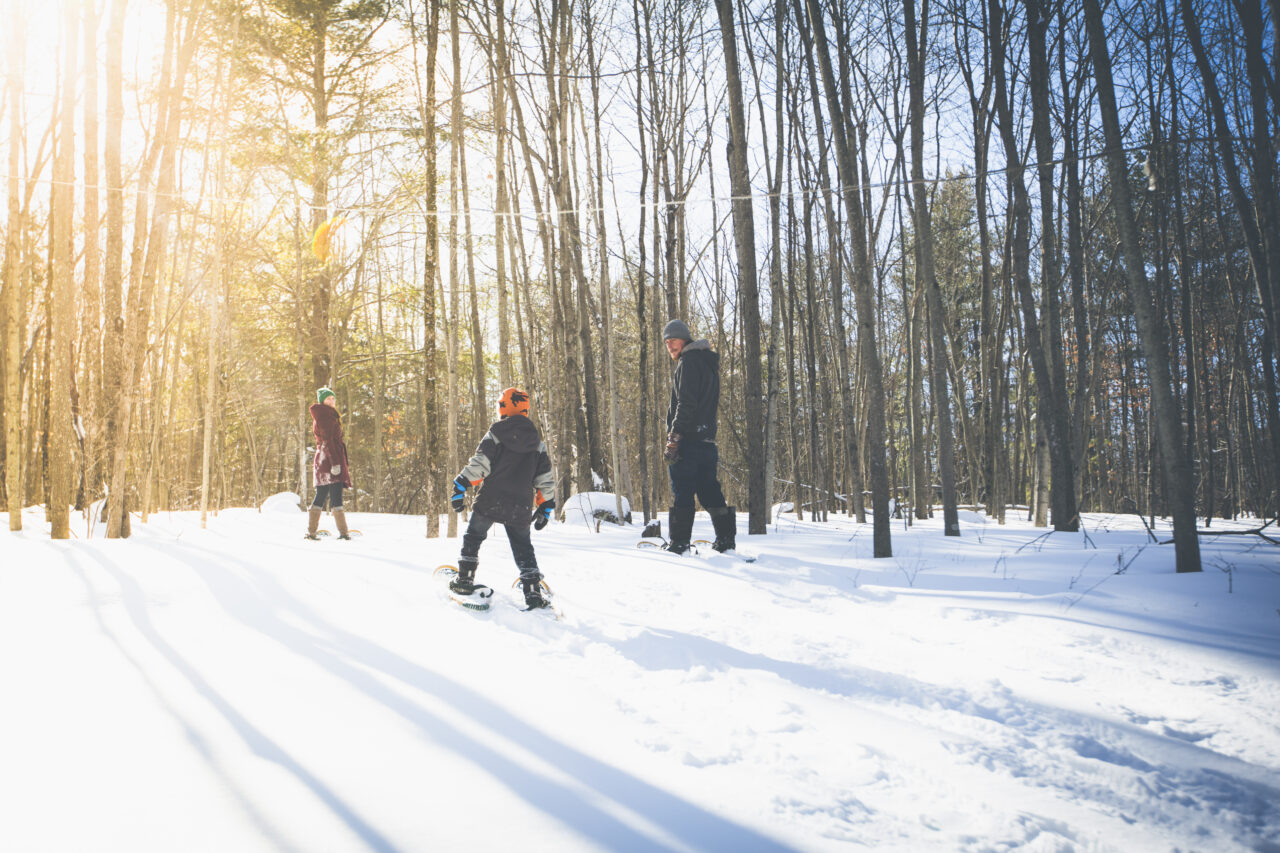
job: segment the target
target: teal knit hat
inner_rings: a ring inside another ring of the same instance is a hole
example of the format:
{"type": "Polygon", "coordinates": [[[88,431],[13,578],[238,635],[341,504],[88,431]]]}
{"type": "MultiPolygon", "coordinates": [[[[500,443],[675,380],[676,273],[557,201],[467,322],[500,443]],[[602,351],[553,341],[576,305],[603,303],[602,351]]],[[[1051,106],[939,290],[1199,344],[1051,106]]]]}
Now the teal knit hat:
{"type": "Polygon", "coordinates": [[[326,398],[336,396],[334,392],[326,386],[321,388],[316,391],[317,403],[323,404],[326,398]]]}

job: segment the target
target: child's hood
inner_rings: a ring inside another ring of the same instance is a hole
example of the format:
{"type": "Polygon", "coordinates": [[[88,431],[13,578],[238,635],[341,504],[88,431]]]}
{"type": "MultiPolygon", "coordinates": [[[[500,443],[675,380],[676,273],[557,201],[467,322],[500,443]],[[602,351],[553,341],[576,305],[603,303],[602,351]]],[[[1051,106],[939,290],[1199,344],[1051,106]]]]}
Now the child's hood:
{"type": "Polygon", "coordinates": [[[540,433],[535,425],[528,418],[521,415],[514,415],[496,422],[491,426],[490,430],[500,443],[516,452],[529,452],[536,451],[541,443],[540,433]]]}

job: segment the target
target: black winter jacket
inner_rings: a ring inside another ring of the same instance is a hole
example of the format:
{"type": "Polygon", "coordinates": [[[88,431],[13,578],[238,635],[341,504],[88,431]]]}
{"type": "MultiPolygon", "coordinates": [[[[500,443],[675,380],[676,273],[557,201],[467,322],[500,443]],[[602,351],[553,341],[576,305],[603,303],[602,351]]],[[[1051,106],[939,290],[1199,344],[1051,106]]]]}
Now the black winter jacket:
{"type": "Polygon", "coordinates": [[[710,342],[704,339],[686,344],[677,360],[673,374],[669,405],[666,417],[668,433],[678,433],[683,441],[714,441],[716,436],[719,392],[719,355],[710,349],[710,342]]]}
{"type": "Polygon", "coordinates": [[[480,492],[473,505],[473,510],[504,524],[530,525],[535,499],[539,502],[555,498],[554,482],[549,455],[536,426],[524,415],[513,415],[494,423],[481,441],[475,453],[460,475],[465,480],[473,485],[480,484],[480,492]]]}

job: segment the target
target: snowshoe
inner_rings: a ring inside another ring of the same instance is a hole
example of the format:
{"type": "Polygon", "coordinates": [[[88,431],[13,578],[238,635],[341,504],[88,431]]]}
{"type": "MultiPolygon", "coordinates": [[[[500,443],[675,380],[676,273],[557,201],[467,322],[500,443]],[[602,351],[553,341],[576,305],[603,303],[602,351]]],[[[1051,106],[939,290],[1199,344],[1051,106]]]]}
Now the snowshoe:
{"type": "Polygon", "coordinates": [[[651,539],[643,539],[636,543],[638,548],[647,549],[654,549],[668,552],[674,555],[679,556],[696,551],[693,546],[696,543],[688,543],[681,545],[676,544],[663,539],[659,539],[655,541],[651,539]]]}
{"type": "MultiPolygon", "coordinates": [[[[531,573],[522,573],[517,582],[522,586],[526,607],[530,610],[543,608],[549,606],[549,597],[542,594],[545,586],[539,573],[533,572],[531,573]]],[[[546,588],[548,595],[550,588],[546,588]]]]}
{"type": "Polygon", "coordinates": [[[512,585],[514,589],[517,585],[521,586],[524,600],[524,611],[545,610],[559,620],[562,614],[552,603],[552,592],[539,573],[535,572],[527,574],[522,574],[512,585]]]}
{"type": "Polygon", "coordinates": [[[718,546],[722,544],[720,540],[711,541],[703,539],[693,541],[694,553],[709,558],[720,556],[734,558],[743,562],[752,563],[756,561],[756,557],[743,554],[732,548],[724,549],[718,546]]]}
{"type": "Polygon", "coordinates": [[[468,571],[462,571],[457,567],[449,565],[440,565],[433,573],[449,578],[449,599],[467,609],[484,612],[490,608],[490,599],[493,595],[493,589],[487,586],[474,583],[474,566],[468,571]]]}

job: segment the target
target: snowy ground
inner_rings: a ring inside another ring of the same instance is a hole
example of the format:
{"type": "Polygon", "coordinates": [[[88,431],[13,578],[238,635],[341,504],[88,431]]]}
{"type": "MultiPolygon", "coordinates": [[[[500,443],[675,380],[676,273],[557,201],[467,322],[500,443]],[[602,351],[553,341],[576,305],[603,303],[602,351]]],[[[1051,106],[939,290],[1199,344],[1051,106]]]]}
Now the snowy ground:
{"type": "MultiPolygon", "coordinates": [[[[422,518],[350,514],[356,541],[303,541],[304,514],[279,507],[224,511],[202,532],[195,514],[157,515],[128,541],[50,541],[39,509],[25,514],[26,532],[11,535],[0,513],[0,849],[22,851],[694,850],[1280,850],[1280,548],[1249,536],[1203,540],[1206,572],[1174,575],[1171,545],[1151,546],[1137,518],[1088,516],[1084,534],[1047,535],[1020,522],[1001,527],[967,513],[961,539],[944,539],[939,522],[894,528],[895,559],[872,561],[869,525],[780,521],[766,537],[740,537],[760,562],[676,557],[634,548],[637,527],[596,532],[580,521],[535,533],[535,546],[565,620],[520,612],[505,599],[487,614],[472,614],[444,600],[430,569],[456,560],[458,540],[424,540],[422,518]]],[[[483,549],[480,579],[504,592],[516,574],[499,528],[483,549]]],[[[711,534],[703,513],[694,535],[711,534]]]]}

